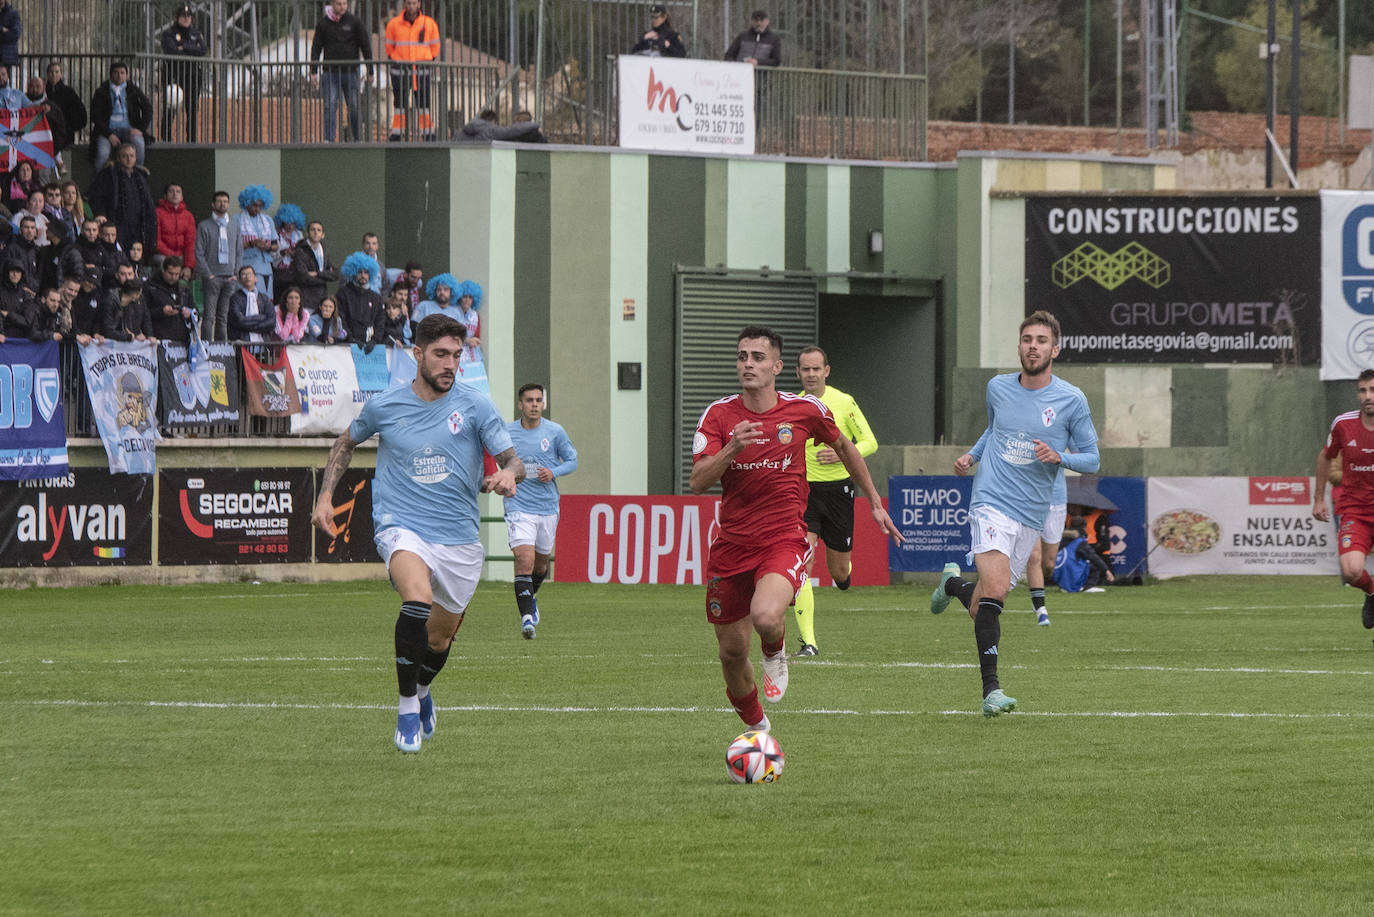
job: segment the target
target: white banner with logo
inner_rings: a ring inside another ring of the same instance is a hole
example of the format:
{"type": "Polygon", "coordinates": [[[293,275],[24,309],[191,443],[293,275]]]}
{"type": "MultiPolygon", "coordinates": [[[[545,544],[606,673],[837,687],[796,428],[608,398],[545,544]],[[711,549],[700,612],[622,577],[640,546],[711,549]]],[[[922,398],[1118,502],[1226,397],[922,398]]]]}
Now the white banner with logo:
{"type": "Polygon", "coordinates": [[[1149,552],[1148,567],[1150,574],[1162,577],[1197,574],[1339,574],[1334,523],[1318,521],[1312,514],[1312,479],[1305,477],[1152,477],[1148,479],[1147,503],[1149,552]]]}
{"type": "Polygon", "coordinates": [[[1374,193],[1346,191],[1322,191],[1320,195],[1322,211],[1322,305],[1322,352],[1320,375],[1321,380],[1353,380],[1365,369],[1374,368],[1374,193]]]}
{"type": "Polygon", "coordinates": [[[106,451],[110,473],[150,474],[156,472],[156,445],[161,439],[157,427],[158,363],[156,344],[149,342],[105,342],[85,344],[79,348],[94,419],[106,451]]]}
{"type": "Polygon", "coordinates": [[[319,345],[289,345],[288,350],[290,366],[294,372],[301,403],[301,413],[291,415],[291,433],[342,433],[362,409],[367,397],[360,389],[351,348],[319,345]]]}
{"type": "Polygon", "coordinates": [[[755,152],[755,67],[743,63],[626,55],[618,58],[619,92],[619,143],[621,147],[653,150],[746,153],[755,152]]]}

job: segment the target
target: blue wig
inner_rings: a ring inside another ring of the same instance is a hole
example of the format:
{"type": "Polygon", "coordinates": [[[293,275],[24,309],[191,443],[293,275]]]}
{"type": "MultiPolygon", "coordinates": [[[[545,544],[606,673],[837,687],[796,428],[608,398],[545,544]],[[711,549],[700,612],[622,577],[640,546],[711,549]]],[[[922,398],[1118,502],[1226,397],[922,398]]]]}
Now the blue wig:
{"type": "Polygon", "coordinates": [[[271,191],[263,185],[255,184],[248,186],[239,193],[238,200],[240,208],[245,210],[254,201],[260,201],[264,209],[270,207],[274,201],[274,197],[271,191]]]}
{"type": "Polygon", "coordinates": [[[464,295],[471,296],[473,300],[472,308],[475,310],[481,307],[483,293],[482,288],[476,281],[466,280],[462,284],[460,289],[455,292],[455,297],[459,299],[464,295]]]}
{"type": "Polygon", "coordinates": [[[294,225],[299,230],[305,230],[307,222],[305,215],[298,205],[290,203],[282,203],[277,209],[275,218],[278,229],[289,223],[294,225]]]}
{"type": "Polygon", "coordinates": [[[427,300],[433,300],[437,287],[441,285],[447,286],[451,290],[452,301],[456,303],[460,297],[461,285],[451,273],[442,273],[433,277],[425,285],[425,295],[427,300]]]}
{"type": "Polygon", "coordinates": [[[380,267],[376,259],[361,251],[356,251],[347,257],[340,269],[341,277],[348,282],[352,282],[360,270],[365,270],[369,272],[369,277],[374,278],[380,276],[380,267]]]}

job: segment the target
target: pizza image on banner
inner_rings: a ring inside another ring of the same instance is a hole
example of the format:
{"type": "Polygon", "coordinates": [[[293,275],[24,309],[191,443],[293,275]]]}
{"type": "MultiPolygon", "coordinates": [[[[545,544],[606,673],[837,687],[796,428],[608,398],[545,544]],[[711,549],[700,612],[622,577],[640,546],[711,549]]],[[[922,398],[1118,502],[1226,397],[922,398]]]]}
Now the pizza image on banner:
{"type": "Polygon", "coordinates": [[[1025,198],[1025,313],[1048,308],[1062,323],[1059,362],[1172,363],[1273,363],[1315,365],[1320,357],[1322,320],[1321,203],[1315,198],[1215,196],[1036,196],[1025,198]]]}
{"type": "Polygon", "coordinates": [[[308,468],[281,468],[273,469],[173,469],[160,472],[158,527],[159,563],[169,565],[310,562],[312,546],[310,516],[313,503],[313,470],[308,468]]]}
{"type": "Polygon", "coordinates": [[[262,362],[246,347],[241,351],[244,367],[245,383],[248,390],[247,407],[250,414],[257,416],[286,417],[301,412],[301,400],[294,378],[286,346],[263,348],[265,360],[268,354],[275,352],[275,357],[269,362],[262,362]]]}

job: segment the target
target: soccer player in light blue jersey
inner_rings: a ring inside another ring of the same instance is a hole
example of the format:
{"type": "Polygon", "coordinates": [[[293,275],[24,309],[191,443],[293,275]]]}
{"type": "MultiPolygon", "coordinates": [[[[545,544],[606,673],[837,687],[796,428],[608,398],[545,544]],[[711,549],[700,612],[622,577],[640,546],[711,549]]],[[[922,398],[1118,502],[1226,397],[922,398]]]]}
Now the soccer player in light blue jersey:
{"type": "Polygon", "coordinates": [[[504,500],[509,545],[514,555],[514,588],[524,639],[534,639],[540,619],[536,595],[548,572],[549,559],[553,551],[559,512],[559,492],[555,480],[576,470],[578,466],[577,452],[562,426],[542,417],[546,404],[545,388],[537,383],[526,383],[518,391],[519,418],[505,426],[527,473],[513,497],[504,500]]]}
{"type": "MultiPolygon", "coordinates": [[[[1097,438],[1086,398],[1080,389],[1052,375],[1053,360],[1059,353],[1060,326],[1054,315],[1040,309],[1021,322],[1018,349],[1021,372],[997,375],[987,384],[988,437],[983,461],[978,463],[970,506],[972,553],[979,576],[975,584],[959,577],[957,564],[948,564],[931,598],[931,612],[941,613],[956,596],[972,616],[983,684],[982,712],[989,717],[1015,709],[1016,701],[1001,690],[997,670],[1001,612],[1006,596],[1043,533],[1053,497],[1055,481],[1062,468],[1086,474],[1099,469],[1097,438]]],[[[967,452],[954,462],[956,474],[968,474],[976,458],[967,452]]]]}
{"type": "Polygon", "coordinates": [[[497,409],[486,394],[454,382],[466,333],[463,325],[449,316],[433,315],[418,323],[413,351],[418,370],[413,384],[394,387],[369,400],[357,418],[331,447],[312,521],[330,536],[335,533],[333,493],[357,446],[375,434],[379,436],[372,501],[376,543],[402,604],[395,628],[395,660],[400,697],[395,742],[401,752],[415,752],[435,733],[436,715],[430,685],[446,662],[452,642],[476,587],[485,555],[479,539],[478,491],[511,496],[526,473],[497,409]],[[483,449],[494,456],[499,470],[483,478],[483,449]]]}

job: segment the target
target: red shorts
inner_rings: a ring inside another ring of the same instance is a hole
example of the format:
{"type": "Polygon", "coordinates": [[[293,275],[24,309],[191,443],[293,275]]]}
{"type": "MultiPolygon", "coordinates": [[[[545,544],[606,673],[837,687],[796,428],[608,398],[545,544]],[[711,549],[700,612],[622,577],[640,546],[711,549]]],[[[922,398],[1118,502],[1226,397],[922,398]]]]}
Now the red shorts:
{"type": "Polygon", "coordinates": [[[805,577],[805,567],[812,549],[804,534],[799,534],[798,538],[764,544],[743,545],[718,541],[712,544],[707,569],[706,616],[714,624],[733,623],[749,616],[755,585],[765,574],[778,573],[790,582],[794,595],[805,577]]]}
{"type": "Polygon", "coordinates": [[[1343,554],[1353,552],[1359,552],[1368,556],[1374,543],[1374,521],[1346,516],[1341,516],[1338,532],[1338,553],[1343,554]]]}

